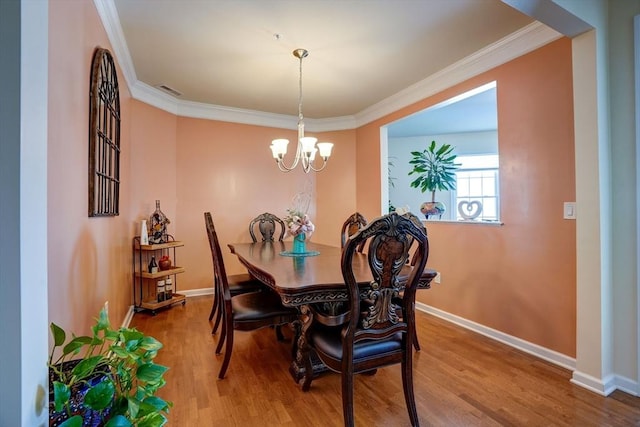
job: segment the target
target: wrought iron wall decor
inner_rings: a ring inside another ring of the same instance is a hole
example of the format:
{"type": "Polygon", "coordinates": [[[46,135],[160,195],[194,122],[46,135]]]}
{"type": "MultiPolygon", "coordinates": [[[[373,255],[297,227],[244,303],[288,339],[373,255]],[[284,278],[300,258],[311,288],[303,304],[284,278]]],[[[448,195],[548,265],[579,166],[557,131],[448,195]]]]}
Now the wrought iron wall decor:
{"type": "Polygon", "coordinates": [[[89,138],[88,211],[89,217],[100,216],[115,216],[119,214],[120,156],[120,113],[119,90],[116,71],[112,55],[107,49],[97,48],[94,53],[91,70],[90,83],[89,138]]]}

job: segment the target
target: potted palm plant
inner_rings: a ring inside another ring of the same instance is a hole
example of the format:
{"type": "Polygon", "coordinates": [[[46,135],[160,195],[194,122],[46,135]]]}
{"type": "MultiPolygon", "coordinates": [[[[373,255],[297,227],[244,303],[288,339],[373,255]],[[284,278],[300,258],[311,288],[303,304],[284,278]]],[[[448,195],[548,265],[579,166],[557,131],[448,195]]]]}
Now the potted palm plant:
{"type": "Polygon", "coordinates": [[[412,157],[409,163],[414,166],[408,175],[418,175],[409,185],[413,188],[419,188],[422,193],[431,192],[431,201],[422,204],[420,210],[425,215],[427,219],[432,215],[438,215],[440,218],[446,210],[444,203],[435,200],[435,195],[436,191],[455,190],[456,186],[456,178],[455,171],[461,166],[455,163],[456,156],[453,152],[454,148],[449,144],[442,144],[439,148],[434,140],[424,151],[415,151],[411,152],[412,157]]]}
{"type": "Polygon", "coordinates": [[[142,427],[161,427],[168,421],[165,416],[172,404],[156,396],[157,391],[166,383],[163,377],[168,368],[152,362],[163,345],[158,341],[133,328],[111,329],[106,308],[102,308],[92,331],[92,336],[73,336],[65,345],[67,333],[53,322],[50,326],[54,344],[48,362],[50,378],[50,425],[65,427],[96,426],[115,427],[137,426],[142,427]]]}

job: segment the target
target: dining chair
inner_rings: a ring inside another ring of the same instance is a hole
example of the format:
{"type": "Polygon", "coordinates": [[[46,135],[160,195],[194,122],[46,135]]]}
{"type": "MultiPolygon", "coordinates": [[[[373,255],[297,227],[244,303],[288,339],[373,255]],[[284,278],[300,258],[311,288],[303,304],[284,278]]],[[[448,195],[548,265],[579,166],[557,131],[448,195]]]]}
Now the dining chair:
{"type": "MultiPolygon", "coordinates": [[[[346,242],[349,238],[367,225],[367,221],[365,217],[361,214],[359,212],[355,212],[347,218],[343,224],[341,231],[341,248],[344,248],[346,242]]],[[[358,249],[359,252],[362,252],[364,248],[364,242],[358,249]]]]}
{"type": "MultiPolygon", "coordinates": [[[[239,273],[241,274],[228,275],[227,279],[229,290],[231,295],[234,296],[246,293],[259,291],[265,289],[264,284],[247,273],[239,273]]],[[[211,333],[216,334],[222,319],[222,298],[219,289],[219,284],[216,277],[214,277],[214,298],[209,317],[209,321],[216,317],[211,333]]],[[[213,224],[210,213],[205,211],[204,215],[206,225],[210,222],[213,224]]]]}
{"type": "Polygon", "coordinates": [[[256,225],[262,237],[262,241],[274,241],[274,236],[277,230],[279,224],[279,233],[278,242],[283,240],[286,228],[283,220],[270,213],[266,212],[259,215],[250,222],[249,227],[250,236],[255,244],[258,241],[255,232],[256,225]]]}
{"type": "Polygon", "coordinates": [[[296,309],[283,306],[279,296],[266,288],[261,291],[245,293],[235,296],[231,295],[230,289],[219,241],[216,233],[211,214],[206,211],[205,216],[206,228],[211,250],[214,274],[214,282],[218,284],[218,289],[222,302],[220,309],[223,317],[221,334],[215,352],[220,355],[223,346],[226,342],[223,362],[218,375],[219,380],[224,378],[229,365],[233,348],[234,330],[248,331],[266,327],[286,324],[297,320],[298,314],[296,309]]]}
{"type": "MultiPolygon", "coordinates": [[[[349,310],[351,314],[348,323],[339,327],[329,328],[312,322],[305,334],[306,341],[320,359],[329,369],[341,373],[344,425],[350,427],[354,425],[354,374],[371,372],[388,365],[401,364],[402,382],[407,409],[412,426],[419,426],[413,388],[412,349],[415,325],[415,294],[421,273],[427,261],[429,250],[428,238],[422,229],[409,219],[394,212],[376,219],[348,240],[342,254],[341,263],[342,275],[347,288],[349,310]],[[368,242],[368,264],[373,279],[368,289],[361,288],[356,281],[353,269],[353,258],[362,242],[368,242]],[[399,280],[399,275],[410,256],[409,250],[412,241],[419,253],[415,265],[404,285],[399,280]],[[397,315],[399,307],[402,315],[397,315]],[[397,297],[403,292],[402,298],[397,297]]],[[[309,390],[313,377],[311,356],[305,359],[306,373],[302,389],[309,390]]],[[[385,393],[379,389],[375,392],[385,393]]]]}

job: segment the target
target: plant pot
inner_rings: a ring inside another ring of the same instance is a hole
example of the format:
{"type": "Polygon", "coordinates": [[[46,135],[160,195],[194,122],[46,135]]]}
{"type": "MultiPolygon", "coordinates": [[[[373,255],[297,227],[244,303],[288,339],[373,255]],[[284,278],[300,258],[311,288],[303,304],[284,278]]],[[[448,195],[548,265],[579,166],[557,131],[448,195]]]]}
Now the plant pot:
{"type": "MultiPolygon", "coordinates": [[[[108,407],[100,411],[89,409],[84,406],[84,398],[89,389],[99,383],[108,379],[108,375],[102,374],[88,378],[86,383],[79,383],[71,388],[70,409],[70,414],[64,409],[59,412],[55,412],[55,401],[53,387],[53,382],[58,380],[58,377],[52,369],[49,369],[49,427],[58,426],[69,418],[76,415],[81,415],[83,420],[82,427],[96,427],[104,425],[109,418],[111,407],[108,407]]],[[[69,372],[82,360],[79,359],[62,363],[62,371],[69,372]]]]}
{"type": "Polygon", "coordinates": [[[440,219],[442,215],[446,212],[446,206],[441,202],[423,202],[420,208],[421,213],[425,215],[426,219],[430,219],[428,217],[438,215],[440,219]]]}

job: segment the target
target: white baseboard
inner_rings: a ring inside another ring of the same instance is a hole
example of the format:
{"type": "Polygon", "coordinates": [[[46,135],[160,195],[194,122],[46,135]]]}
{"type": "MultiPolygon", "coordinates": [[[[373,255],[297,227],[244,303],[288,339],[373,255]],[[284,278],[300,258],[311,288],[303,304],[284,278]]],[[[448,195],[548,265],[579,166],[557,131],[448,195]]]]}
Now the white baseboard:
{"type": "Polygon", "coordinates": [[[622,391],[635,396],[640,396],[640,384],[636,381],[632,380],[628,378],[617,375],[614,375],[614,384],[615,388],[622,391]]]}
{"type": "Polygon", "coordinates": [[[128,328],[135,313],[134,307],[133,305],[129,307],[129,308],[121,325],[121,327],[126,328],[128,328]]]}
{"type": "Polygon", "coordinates": [[[576,363],[575,359],[554,351],[504,333],[477,323],[452,314],[435,308],[422,303],[416,302],[416,308],[422,311],[433,315],[465,328],[473,331],[540,358],[554,364],[572,371],[575,370],[576,363]]]}
{"type": "MultiPolygon", "coordinates": [[[[187,297],[187,298],[192,297],[207,295],[213,295],[213,287],[210,288],[205,288],[191,290],[181,291],[179,292],[187,297]]],[[[130,324],[133,317],[135,313],[135,308],[132,304],[128,310],[121,324],[122,327],[127,328],[130,324]]]]}
{"type": "Polygon", "coordinates": [[[606,376],[603,380],[581,372],[574,369],[570,382],[603,396],[607,396],[611,393],[616,390],[615,381],[615,375],[606,376]]]}
{"type": "Polygon", "coordinates": [[[179,292],[187,297],[192,297],[208,295],[212,295],[214,292],[213,287],[209,288],[205,288],[188,290],[182,291],[182,290],[179,292]]]}
{"type": "Polygon", "coordinates": [[[577,385],[590,390],[600,395],[607,396],[616,390],[619,390],[634,396],[639,396],[639,383],[623,376],[613,374],[607,376],[602,380],[576,370],[573,373],[571,382],[577,385]]]}

